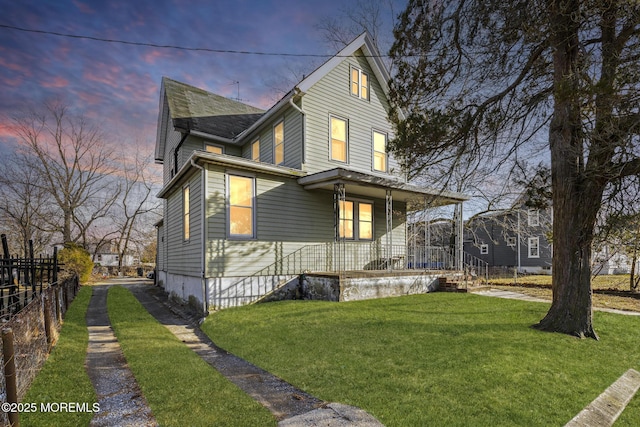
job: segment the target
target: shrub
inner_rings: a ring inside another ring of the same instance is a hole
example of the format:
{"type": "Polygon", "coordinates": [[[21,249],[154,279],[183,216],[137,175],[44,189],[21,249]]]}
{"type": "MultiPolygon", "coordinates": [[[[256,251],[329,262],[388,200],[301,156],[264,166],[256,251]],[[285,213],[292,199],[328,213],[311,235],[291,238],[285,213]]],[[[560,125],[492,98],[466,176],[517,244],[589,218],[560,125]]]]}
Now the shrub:
{"type": "Polygon", "coordinates": [[[69,272],[77,274],[81,282],[87,282],[89,279],[94,265],[90,255],[84,248],[74,243],[66,243],[64,247],[58,254],[60,264],[64,264],[63,269],[69,272]]]}

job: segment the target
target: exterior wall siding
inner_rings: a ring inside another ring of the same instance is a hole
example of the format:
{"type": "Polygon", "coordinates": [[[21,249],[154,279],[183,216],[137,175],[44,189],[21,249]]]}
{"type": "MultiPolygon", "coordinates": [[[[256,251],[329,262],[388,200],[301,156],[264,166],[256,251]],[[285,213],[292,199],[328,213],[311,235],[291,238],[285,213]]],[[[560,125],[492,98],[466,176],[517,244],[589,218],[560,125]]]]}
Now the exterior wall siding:
{"type": "MultiPolygon", "coordinates": [[[[303,108],[307,115],[307,157],[306,170],[313,173],[342,166],[366,173],[388,175],[383,173],[373,171],[372,132],[376,130],[387,134],[390,140],[392,136],[392,128],[386,117],[390,107],[382,89],[360,50],[355,54],[360,55],[347,58],[311,88],[303,98],[303,108]],[[333,115],[348,120],[348,159],[347,164],[330,160],[329,148],[330,144],[329,115],[333,115]],[[350,93],[350,70],[352,66],[360,69],[368,74],[370,85],[369,91],[370,95],[369,100],[359,99],[350,93]]],[[[388,162],[389,171],[401,177],[397,163],[391,157],[388,162]]]]}
{"type": "Polygon", "coordinates": [[[184,184],[177,186],[175,190],[168,198],[166,216],[164,225],[167,231],[167,239],[166,249],[171,255],[167,260],[167,271],[172,274],[191,276],[201,276],[201,252],[202,248],[201,237],[201,183],[200,173],[194,173],[184,184]],[[190,189],[190,238],[187,242],[183,238],[183,228],[182,189],[188,182],[190,189]]]}
{"type": "MultiPolygon", "coordinates": [[[[306,191],[293,179],[276,177],[264,174],[255,174],[256,182],[256,240],[235,240],[226,238],[227,231],[225,194],[226,176],[226,171],[221,167],[209,165],[208,172],[207,223],[207,277],[241,277],[253,274],[307,245],[322,244],[334,241],[333,193],[328,191],[306,191]]],[[[384,245],[386,241],[386,225],[384,200],[374,199],[374,234],[374,238],[384,245]]],[[[394,215],[393,244],[405,245],[405,218],[401,215],[394,215]]],[[[405,204],[396,202],[393,207],[398,211],[404,211],[405,204]]]]}

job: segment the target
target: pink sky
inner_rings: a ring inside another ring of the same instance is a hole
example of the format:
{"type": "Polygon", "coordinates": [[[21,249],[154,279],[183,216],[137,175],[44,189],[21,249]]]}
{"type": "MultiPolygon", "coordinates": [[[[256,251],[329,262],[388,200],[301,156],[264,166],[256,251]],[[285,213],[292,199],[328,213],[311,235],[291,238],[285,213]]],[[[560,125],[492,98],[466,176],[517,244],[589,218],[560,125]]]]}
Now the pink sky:
{"type": "MultiPolygon", "coordinates": [[[[151,155],[155,141],[160,81],[163,75],[225,96],[236,97],[235,81],[240,81],[240,96],[244,102],[266,109],[282,95],[274,88],[289,89],[283,82],[295,80],[291,70],[312,70],[322,59],[213,53],[137,46],[24,32],[0,27],[0,153],[14,142],[6,126],[9,118],[25,107],[36,107],[46,101],[61,100],[69,105],[72,112],[81,113],[98,122],[107,135],[124,144],[138,144],[151,155]]],[[[225,1],[197,0],[193,1],[171,0],[106,1],[64,0],[53,2],[26,0],[11,2],[0,0],[3,4],[0,24],[45,31],[151,43],[215,49],[270,52],[329,54],[336,53],[325,41],[316,26],[325,17],[339,18],[344,2],[337,0],[231,0],[225,1]]],[[[406,2],[398,0],[395,9],[398,13],[406,2]]],[[[387,16],[389,30],[393,18],[387,16]]]]}

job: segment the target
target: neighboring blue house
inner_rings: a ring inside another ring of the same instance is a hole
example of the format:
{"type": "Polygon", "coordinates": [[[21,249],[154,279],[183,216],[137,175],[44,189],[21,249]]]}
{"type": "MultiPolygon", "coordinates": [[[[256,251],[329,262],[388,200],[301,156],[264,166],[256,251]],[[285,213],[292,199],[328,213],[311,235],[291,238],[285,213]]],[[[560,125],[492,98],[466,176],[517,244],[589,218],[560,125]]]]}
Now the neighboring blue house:
{"type": "MultiPolygon", "coordinates": [[[[409,184],[386,149],[393,132],[389,121],[388,82],[390,78],[368,34],[364,33],[300,82],[271,108],[264,111],[167,78],[162,80],[155,160],[164,165],[164,185],[158,196],[164,200],[164,218],[158,224],[158,282],[169,292],[206,310],[253,302],[293,282],[310,286],[310,276],[338,277],[335,282],[319,280],[322,286],[338,289],[340,300],[393,294],[378,280],[375,288],[349,287],[346,271],[383,271],[378,277],[403,276],[396,271],[406,269],[410,263],[406,242],[406,218],[408,209],[462,203],[468,198],[458,193],[445,193],[409,184]]],[[[426,289],[415,280],[427,282],[436,276],[414,275],[404,294],[426,289]]],[[[461,263],[462,245],[457,245],[457,262],[461,263]]]]}
{"type": "Polygon", "coordinates": [[[512,271],[515,267],[519,272],[526,273],[551,274],[552,256],[552,246],[548,239],[552,229],[552,222],[551,209],[543,209],[529,208],[523,203],[518,202],[513,208],[505,211],[478,216],[467,222],[465,228],[464,250],[469,253],[487,262],[490,267],[498,267],[512,271]]]}

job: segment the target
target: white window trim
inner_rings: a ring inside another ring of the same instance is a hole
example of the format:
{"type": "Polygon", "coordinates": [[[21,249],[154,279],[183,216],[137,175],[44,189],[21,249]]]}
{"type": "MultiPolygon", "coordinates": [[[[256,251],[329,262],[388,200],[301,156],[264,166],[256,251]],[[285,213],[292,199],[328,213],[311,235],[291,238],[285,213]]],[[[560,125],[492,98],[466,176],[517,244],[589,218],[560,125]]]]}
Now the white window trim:
{"type": "Polygon", "coordinates": [[[517,238],[515,237],[509,236],[505,238],[507,246],[516,246],[517,242],[517,238]]]}
{"type": "Polygon", "coordinates": [[[363,71],[362,69],[352,65],[349,71],[349,93],[353,96],[360,99],[369,100],[370,98],[370,78],[369,74],[363,71]],[[351,87],[353,82],[352,78],[352,74],[353,70],[358,70],[358,79],[357,83],[358,87],[358,93],[354,94],[351,87]],[[363,74],[367,76],[367,81],[368,83],[366,87],[367,89],[367,97],[362,97],[362,76],[363,74]]]}
{"type": "Polygon", "coordinates": [[[487,255],[489,252],[489,245],[487,244],[481,244],[480,247],[480,254],[483,255],[487,255]]]}
{"type": "Polygon", "coordinates": [[[328,122],[329,130],[329,161],[334,162],[341,164],[349,164],[349,120],[345,118],[338,115],[333,114],[329,114],[329,124],[328,122]],[[333,159],[332,129],[331,124],[331,119],[337,119],[345,122],[345,161],[333,159]]]}
{"type": "Polygon", "coordinates": [[[538,226],[540,225],[539,216],[539,210],[537,209],[530,209],[529,208],[527,217],[528,219],[528,226],[538,226]]]}
{"type": "Polygon", "coordinates": [[[255,240],[257,237],[257,212],[256,214],[257,206],[257,185],[255,176],[232,172],[227,172],[225,179],[226,183],[225,184],[226,217],[225,221],[226,237],[231,240],[255,240]],[[232,176],[252,179],[252,190],[253,194],[251,204],[252,202],[252,236],[246,235],[231,234],[230,219],[230,212],[231,208],[230,199],[230,179],[232,176]]]}
{"type": "Polygon", "coordinates": [[[535,236],[537,237],[529,237],[528,240],[528,258],[540,258],[540,241],[539,237],[535,236]],[[532,254],[532,250],[534,247],[538,250],[536,254],[532,254]],[[532,245],[532,242],[536,243],[532,245]]]}
{"type": "Polygon", "coordinates": [[[286,161],[285,145],[286,141],[285,134],[284,118],[283,118],[274,123],[272,130],[273,152],[273,164],[277,166],[280,165],[284,165],[286,161]],[[275,134],[276,136],[275,128],[282,123],[283,137],[281,145],[283,150],[282,157],[282,162],[278,163],[276,161],[276,141],[275,134]]]}
{"type": "Polygon", "coordinates": [[[372,167],[371,170],[378,173],[389,173],[389,156],[387,150],[386,151],[389,138],[388,133],[377,129],[372,129],[371,138],[372,149],[371,154],[372,167]],[[379,134],[384,135],[385,139],[385,153],[384,151],[385,159],[385,170],[381,170],[375,169],[375,155],[378,151],[375,150],[375,133],[379,134]]]}

